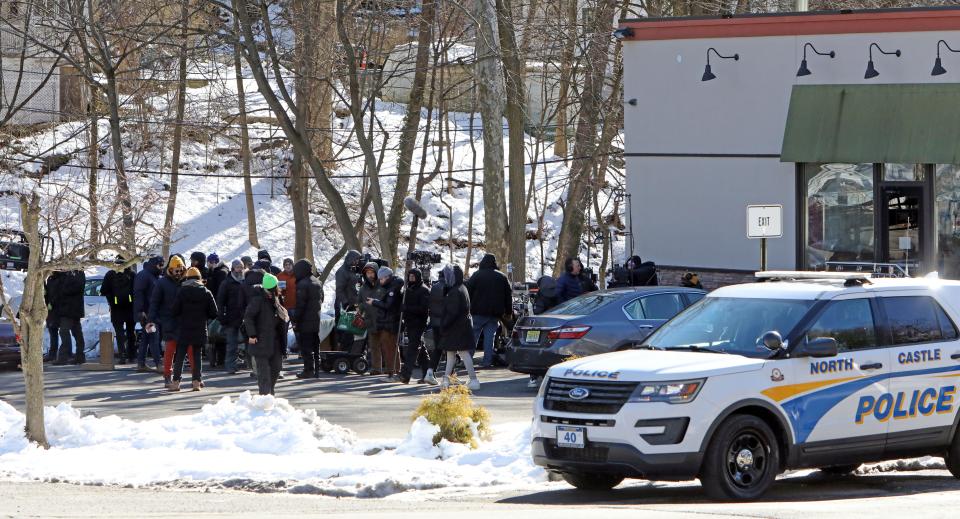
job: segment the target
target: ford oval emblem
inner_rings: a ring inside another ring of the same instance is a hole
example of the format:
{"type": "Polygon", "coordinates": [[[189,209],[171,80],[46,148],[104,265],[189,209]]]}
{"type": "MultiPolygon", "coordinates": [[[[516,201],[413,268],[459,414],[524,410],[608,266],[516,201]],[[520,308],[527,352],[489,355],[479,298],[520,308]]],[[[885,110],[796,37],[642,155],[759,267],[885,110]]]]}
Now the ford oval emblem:
{"type": "Polygon", "coordinates": [[[590,392],[587,388],[581,387],[577,387],[572,389],[568,393],[569,397],[575,400],[582,400],[590,396],[590,392]]]}

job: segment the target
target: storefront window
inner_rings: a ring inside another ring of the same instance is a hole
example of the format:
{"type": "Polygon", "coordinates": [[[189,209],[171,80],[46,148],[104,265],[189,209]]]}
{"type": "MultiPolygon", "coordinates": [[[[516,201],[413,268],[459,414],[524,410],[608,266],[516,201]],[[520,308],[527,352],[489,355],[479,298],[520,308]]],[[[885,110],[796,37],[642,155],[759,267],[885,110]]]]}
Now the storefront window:
{"type": "Polygon", "coordinates": [[[936,269],[942,277],[952,279],[960,279],[960,165],[938,165],[936,169],[935,187],[937,234],[937,249],[936,269]]]}
{"type": "Polygon", "coordinates": [[[909,164],[889,163],[884,165],[884,181],[903,181],[918,182],[923,181],[924,177],[923,164],[909,164]]]}
{"type": "Polygon", "coordinates": [[[805,260],[809,269],[824,269],[828,262],[874,262],[874,211],[873,164],[847,164],[829,163],[825,164],[804,164],[803,174],[806,190],[805,216],[806,236],[805,260]]]}

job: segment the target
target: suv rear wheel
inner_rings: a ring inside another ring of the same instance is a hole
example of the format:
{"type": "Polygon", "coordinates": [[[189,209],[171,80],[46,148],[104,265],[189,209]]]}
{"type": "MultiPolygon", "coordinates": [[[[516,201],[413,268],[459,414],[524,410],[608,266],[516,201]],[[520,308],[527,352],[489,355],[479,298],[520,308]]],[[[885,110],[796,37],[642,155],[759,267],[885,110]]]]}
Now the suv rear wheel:
{"type": "Polygon", "coordinates": [[[946,466],[953,476],[960,479],[960,430],[958,430],[949,449],[944,457],[946,466]]]}
{"type": "Polygon", "coordinates": [[[580,490],[593,491],[603,491],[612,489],[621,483],[625,477],[611,474],[584,472],[562,472],[561,475],[566,482],[580,490]]]}
{"type": "Polygon", "coordinates": [[[701,482],[706,492],[711,498],[721,500],[749,500],[758,498],[766,492],[775,480],[780,468],[779,451],[775,435],[769,426],[760,418],[750,415],[733,415],[725,420],[717,430],[707,450],[700,476],[701,482]]]}

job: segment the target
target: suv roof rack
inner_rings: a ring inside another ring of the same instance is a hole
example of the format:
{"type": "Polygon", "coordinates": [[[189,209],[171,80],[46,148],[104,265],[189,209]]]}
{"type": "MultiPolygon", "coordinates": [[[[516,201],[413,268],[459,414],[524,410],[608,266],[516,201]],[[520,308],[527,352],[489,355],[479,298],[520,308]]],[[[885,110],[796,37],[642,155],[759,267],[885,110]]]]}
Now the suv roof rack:
{"type": "Polygon", "coordinates": [[[761,271],[755,273],[755,277],[761,282],[766,281],[843,281],[845,286],[859,286],[867,284],[871,284],[871,273],[865,272],[833,272],[811,271],[761,271]]]}

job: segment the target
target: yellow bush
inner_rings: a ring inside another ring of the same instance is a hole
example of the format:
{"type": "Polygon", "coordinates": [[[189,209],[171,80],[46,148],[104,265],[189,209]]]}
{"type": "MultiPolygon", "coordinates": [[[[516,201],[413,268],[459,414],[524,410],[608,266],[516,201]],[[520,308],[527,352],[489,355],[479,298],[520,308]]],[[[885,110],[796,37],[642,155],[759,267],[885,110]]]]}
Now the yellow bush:
{"type": "Polygon", "coordinates": [[[451,442],[467,444],[473,448],[477,448],[477,439],[474,434],[473,425],[481,439],[487,439],[490,434],[490,415],[487,409],[473,403],[470,392],[464,385],[453,385],[437,393],[428,395],[421,402],[412,417],[413,421],[421,416],[425,417],[429,422],[440,427],[440,432],[432,438],[434,445],[438,445],[443,438],[451,442]]]}

